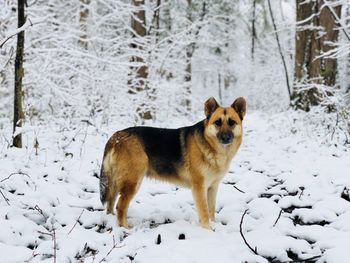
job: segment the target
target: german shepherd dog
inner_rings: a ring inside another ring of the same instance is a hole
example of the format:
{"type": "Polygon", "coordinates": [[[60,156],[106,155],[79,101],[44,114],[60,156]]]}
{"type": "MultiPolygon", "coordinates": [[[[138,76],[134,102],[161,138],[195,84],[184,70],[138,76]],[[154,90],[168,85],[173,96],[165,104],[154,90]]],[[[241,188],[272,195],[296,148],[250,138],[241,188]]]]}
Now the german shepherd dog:
{"type": "Polygon", "coordinates": [[[210,219],[215,220],[216,197],[220,181],[228,171],[230,163],[241,145],[243,132],[242,121],[246,112],[246,100],[241,97],[236,99],[230,107],[220,107],[216,100],[212,97],[206,101],[204,106],[206,118],[192,126],[170,129],[147,127],[131,127],[117,132],[112,135],[105,146],[100,178],[100,199],[103,204],[107,203],[107,213],[113,213],[115,202],[119,194],[119,198],[116,205],[118,224],[128,229],[127,218],[127,210],[132,199],[137,192],[145,175],[157,179],[190,188],[193,194],[201,226],[210,229],[210,219]]]}

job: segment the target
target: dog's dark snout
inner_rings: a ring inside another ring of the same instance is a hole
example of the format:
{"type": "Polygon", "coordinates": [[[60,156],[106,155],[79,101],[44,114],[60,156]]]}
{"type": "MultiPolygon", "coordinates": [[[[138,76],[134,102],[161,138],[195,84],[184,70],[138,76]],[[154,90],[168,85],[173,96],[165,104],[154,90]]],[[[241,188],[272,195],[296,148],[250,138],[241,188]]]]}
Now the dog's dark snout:
{"type": "Polygon", "coordinates": [[[233,138],[233,135],[229,133],[223,133],[220,135],[220,139],[221,143],[226,144],[231,143],[233,138]]]}

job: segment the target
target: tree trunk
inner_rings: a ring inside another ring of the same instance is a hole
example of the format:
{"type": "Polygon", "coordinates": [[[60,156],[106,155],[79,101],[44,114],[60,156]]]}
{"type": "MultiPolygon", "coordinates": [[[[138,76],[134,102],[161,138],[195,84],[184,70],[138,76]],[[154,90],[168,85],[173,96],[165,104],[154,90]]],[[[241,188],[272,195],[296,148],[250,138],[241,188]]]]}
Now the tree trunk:
{"type": "MultiPolygon", "coordinates": [[[[297,23],[299,22],[296,32],[295,59],[294,87],[292,95],[293,104],[299,109],[309,111],[311,106],[319,105],[324,96],[328,96],[333,95],[329,92],[325,93],[321,93],[318,89],[316,85],[320,84],[331,87],[334,87],[336,83],[337,65],[337,60],[332,58],[318,57],[333,48],[327,43],[332,42],[337,42],[339,33],[336,29],[336,21],[328,7],[324,6],[324,0],[311,1],[307,2],[303,0],[296,0],[296,6],[297,23]],[[301,85],[303,90],[299,90],[301,85]],[[306,86],[310,88],[305,89],[306,86]]],[[[341,5],[334,8],[337,15],[340,16],[341,10],[341,5]]]]}
{"type": "Polygon", "coordinates": [[[156,10],[154,11],[153,20],[153,26],[155,30],[156,43],[158,43],[159,39],[160,20],[160,12],[161,0],[156,0],[156,10]]]}
{"type": "MultiPolygon", "coordinates": [[[[134,49],[134,52],[140,54],[132,56],[131,61],[142,66],[131,66],[130,71],[131,71],[130,78],[128,82],[129,86],[129,94],[136,94],[139,92],[148,90],[147,80],[148,76],[148,68],[142,56],[143,47],[139,40],[147,35],[146,28],[146,18],[144,6],[145,2],[144,0],[132,0],[132,3],[136,9],[131,20],[131,25],[134,32],[133,35],[134,40],[131,45],[131,48],[134,49]],[[136,18],[135,20],[134,15],[136,18]]],[[[145,103],[138,108],[138,113],[141,118],[145,120],[152,119],[152,115],[150,110],[144,110],[145,103]]]]}
{"type": "MultiPolygon", "coordinates": [[[[322,48],[322,52],[327,52],[335,47],[329,44],[330,42],[334,43],[338,41],[339,32],[336,28],[337,26],[337,22],[328,7],[324,7],[321,11],[320,16],[320,26],[324,28],[326,34],[320,38],[320,44],[322,48]]],[[[325,84],[329,86],[333,86],[336,84],[337,64],[337,59],[329,58],[323,58],[321,61],[321,74],[324,80],[325,84]]],[[[333,8],[338,17],[342,16],[341,15],[341,10],[342,6],[340,5],[333,8]]],[[[324,1],[322,0],[320,6],[324,5],[324,1]]]]}
{"type": "MultiPolygon", "coordinates": [[[[188,112],[191,110],[191,102],[190,97],[191,93],[192,81],[192,58],[195,48],[195,42],[190,43],[186,48],[186,60],[185,79],[184,77],[185,85],[185,98],[184,103],[186,107],[188,112]]],[[[188,3],[187,10],[187,18],[191,23],[193,22],[192,13],[192,0],[187,0],[187,5],[188,3]]]]}
{"type": "MultiPolygon", "coordinates": [[[[22,81],[24,73],[23,66],[24,41],[24,31],[17,34],[17,42],[15,64],[15,76],[14,99],[14,109],[13,130],[15,134],[17,127],[22,127],[22,123],[24,119],[24,115],[22,106],[23,100],[22,81]]],[[[25,13],[24,8],[25,10],[25,0],[18,0],[18,28],[22,26],[26,20],[25,13]]],[[[20,148],[22,148],[22,136],[23,135],[19,134],[13,138],[13,146],[20,148]]]]}
{"type": "Polygon", "coordinates": [[[80,10],[79,17],[80,31],[80,35],[79,42],[80,46],[86,49],[88,48],[87,23],[89,12],[89,7],[91,0],[80,0],[80,10]]]}
{"type": "MultiPolygon", "coordinates": [[[[196,29],[193,33],[194,40],[189,44],[187,45],[186,50],[186,58],[185,79],[184,77],[185,85],[185,94],[186,98],[185,101],[185,105],[188,111],[192,110],[191,109],[191,100],[189,99],[191,94],[192,82],[192,58],[196,49],[196,44],[202,25],[198,25],[196,29]]],[[[193,9],[192,0],[187,0],[187,18],[190,22],[194,22],[193,15],[193,9]]],[[[199,18],[198,22],[203,22],[204,17],[206,13],[206,2],[202,2],[202,11],[199,18]]]]}
{"type": "Polygon", "coordinates": [[[252,22],[252,37],[251,42],[252,40],[251,45],[252,45],[251,48],[251,57],[253,61],[254,59],[255,46],[256,32],[255,26],[256,12],[256,0],[253,0],[253,5],[252,22]]]}
{"type": "MultiPolygon", "coordinates": [[[[167,43],[170,47],[172,43],[172,39],[169,37],[172,33],[172,27],[171,10],[171,6],[172,0],[163,0],[163,4],[162,8],[163,12],[162,11],[163,19],[162,19],[164,26],[165,31],[161,34],[164,35],[164,38],[167,38],[167,43]]],[[[169,71],[169,69],[165,70],[164,69],[160,69],[160,74],[163,78],[164,75],[168,81],[169,80],[173,78],[174,76],[173,72],[169,71]]]]}

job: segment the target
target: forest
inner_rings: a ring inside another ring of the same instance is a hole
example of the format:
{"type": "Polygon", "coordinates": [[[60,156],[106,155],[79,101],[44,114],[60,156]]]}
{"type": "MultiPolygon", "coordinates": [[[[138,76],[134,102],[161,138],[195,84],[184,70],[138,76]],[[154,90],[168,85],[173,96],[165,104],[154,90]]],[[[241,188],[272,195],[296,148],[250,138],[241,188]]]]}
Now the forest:
{"type": "Polygon", "coordinates": [[[73,0],[0,0],[0,225],[0,262],[275,262],[350,262],[350,216],[350,0],[73,0]],[[131,203],[128,216],[133,228],[128,229],[117,227],[115,215],[107,215],[99,199],[99,178],[104,147],[108,139],[115,131],[134,126],[148,126],[171,128],[191,125],[205,118],[204,101],[213,96],[221,106],[230,106],[237,97],[244,97],[247,102],[247,114],[243,121],[243,142],[219,188],[215,221],[211,224],[212,231],[201,229],[191,191],[174,185],[147,180],[131,203]]]}

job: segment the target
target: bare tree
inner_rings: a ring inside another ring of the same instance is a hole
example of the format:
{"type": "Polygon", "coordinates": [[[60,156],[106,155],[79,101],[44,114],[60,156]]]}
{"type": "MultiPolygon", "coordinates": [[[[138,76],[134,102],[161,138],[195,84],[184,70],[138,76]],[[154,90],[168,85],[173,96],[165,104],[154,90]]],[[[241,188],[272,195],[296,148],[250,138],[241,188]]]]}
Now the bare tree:
{"type": "MultiPolygon", "coordinates": [[[[318,88],[321,86],[333,87],[336,83],[337,65],[337,58],[328,58],[321,55],[333,48],[331,44],[338,41],[339,30],[337,28],[336,19],[323,0],[312,1],[296,0],[296,13],[297,23],[295,53],[295,58],[294,89],[292,95],[293,102],[296,107],[307,111],[314,105],[319,105],[324,96],[333,95],[329,89],[325,91],[318,88]]],[[[333,8],[338,17],[341,15],[341,4],[333,8]]]]}
{"type": "Polygon", "coordinates": [[[251,49],[251,56],[253,61],[254,59],[255,44],[256,34],[255,22],[256,18],[256,0],[253,0],[253,6],[252,19],[251,24],[252,22],[252,33],[251,46],[252,44],[251,49]]]}
{"type": "Polygon", "coordinates": [[[79,44],[85,49],[89,48],[88,47],[87,32],[87,23],[89,12],[89,7],[91,0],[80,0],[80,10],[79,15],[80,33],[79,44]]]}
{"type": "MultiPolygon", "coordinates": [[[[188,110],[190,110],[190,101],[189,97],[191,93],[192,72],[192,58],[195,48],[195,43],[193,42],[187,46],[186,49],[186,60],[185,79],[185,87],[186,95],[185,104],[188,110]]],[[[187,0],[187,5],[188,3],[187,10],[187,18],[191,23],[193,22],[192,13],[192,0],[187,0]]]]}
{"type": "MultiPolygon", "coordinates": [[[[200,31],[202,27],[201,22],[203,22],[204,17],[206,13],[206,2],[203,2],[202,7],[202,11],[199,18],[199,23],[193,33],[194,37],[194,39],[186,48],[186,57],[185,82],[185,90],[186,94],[185,105],[190,112],[191,106],[191,102],[189,98],[191,94],[192,78],[192,60],[194,53],[196,49],[197,41],[200,31]]],[[[187,0],[187,18],[190,23],[193,23],[194,20],[193,15],[194,7],[192,1],[193,0],[187,0]]]]}
{"type": "MultiPolygon", "coordinates": [[[[131,71],[130,78],[128,82],[129,86],[129,93],[134,94],[139,92],[148,90],[147,80],[148,76],[148,68],[146,64],[142,55],[144,48],[142,42],[147,34],[146,25],[145,2],[144,0],[132,0],[132,3],[135,8],[131,21],[131,25],[133,30],[133,36],[134,40],[131,45],[131,47],[134,51],[135,55],[131,57],[131,62],[133,62],[137,65],[130,68],[131,71]],[[133,78],[134,72],[136,72],[135,78],[133,78]]],[[[138,110],[139,116],[143,119],[152,119],[152,115],[149,109],[144,110],[144,103],[141,104],[138,110]]]]}
{"type": "MultiPolygon", "coordinates": [[[[24,40],[24,31],[17,34],[17,42],[15,64],[15,76],[14,99],[14,109],[13,130],[14,134],[17,128],[22,126],[22,123],[24,119],[23,107],[22,106],[23,102],[23,98],[22,81],[24,73],[23,66],[24,40]]],[[[26,20],[25,13],[25,0],[17,0],[18,16],[18,28],[24,25],[26,20]]],[[[13,146],[20,148],[22,148],[22,137],[21,133],[20,133],[13,137],[13,146]]]]}

